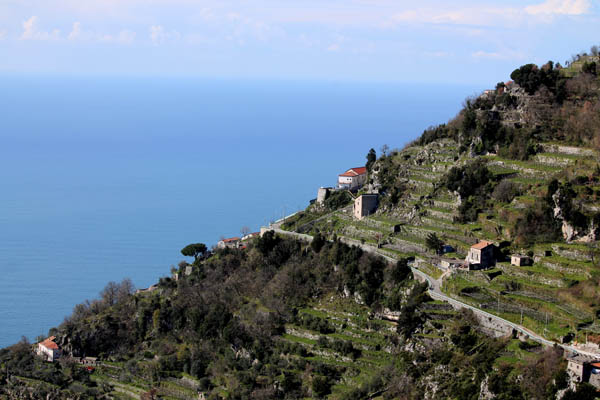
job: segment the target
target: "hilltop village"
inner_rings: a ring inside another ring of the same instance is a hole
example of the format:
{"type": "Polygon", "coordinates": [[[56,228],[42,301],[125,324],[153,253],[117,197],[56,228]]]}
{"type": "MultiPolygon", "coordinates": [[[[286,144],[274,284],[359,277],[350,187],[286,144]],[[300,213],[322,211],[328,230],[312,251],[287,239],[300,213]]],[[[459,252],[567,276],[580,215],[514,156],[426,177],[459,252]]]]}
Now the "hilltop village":
{"type": "Polygon", "coordinates": [[[40,398],[213,399],[295,399],[299,398],[360,399],[594,399],[600,387],[600,247],[600,82],[597,54],[581,54],[569,66],[525,64],[511,74],[510,80],[465,101],[465,107],[448,123],[426,129],[418,139],[401,149],[369,150],[365,165],[340,172],[335,186],[318,188],[316,198],[304,209],[251,233],[245,228],[239,237],[221,239],[211,250],[203,243],[188,244],[180,251],[186,258],[150,288],[135,290],[130,282],[109,283],[98,299],[77,305],[61,325],[33,344],[24,340],[0,352],[0,399],[40,398]]]}

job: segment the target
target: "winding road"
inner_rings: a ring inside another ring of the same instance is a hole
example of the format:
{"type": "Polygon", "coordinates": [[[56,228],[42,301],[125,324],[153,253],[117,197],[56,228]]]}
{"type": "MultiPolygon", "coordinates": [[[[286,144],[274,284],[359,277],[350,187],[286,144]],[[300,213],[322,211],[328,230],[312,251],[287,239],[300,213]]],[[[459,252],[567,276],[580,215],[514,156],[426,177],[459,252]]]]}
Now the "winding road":
{"type": "MultiPolygon", "coordinates": [[[[438,280],[420,270],[412,265],[410,265],[413,274],[428,283],[428,293],[430,297],[436,300],[444,301],[457,308],[465,308],[471,310],[477,315],[495,321],[500,324],[508,326],[520,333],[528,335],[530,339],[547,346],[558,346],[569,352],[585,355],[594,358],[600,359],[600,354],[589,352],[567,345],[548,340],[534,332],[518,324],[512,322],[451,297],[442,292],[441,286],[444,275],[438,280]]],[[[388,261],[394,263],[398,261],[397,259],[381,253],[376,247],[367,244],[357,243],[353,240],[343,240],[346,238],[341,238],[342,241],[359,246],[365,251],[376,254],[384,258],[388,261]]],[[[271,230],[277,233],[293,237],[310,242],[313,238],[312,236],[283,230],[278,227],[271,226],[262,228],[261,231],[271,230]]]]}

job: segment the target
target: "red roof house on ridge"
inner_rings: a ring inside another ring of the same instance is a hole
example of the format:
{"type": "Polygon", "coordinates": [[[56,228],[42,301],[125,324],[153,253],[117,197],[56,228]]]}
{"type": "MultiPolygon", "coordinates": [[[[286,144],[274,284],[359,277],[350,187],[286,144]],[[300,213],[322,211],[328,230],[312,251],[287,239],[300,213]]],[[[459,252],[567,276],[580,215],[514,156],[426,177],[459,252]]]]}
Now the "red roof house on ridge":
{"type": "Polygon", "coordinates": [[[343,173],[338,176],[338,188],[343,189],[353,190],[358,188],[362,186],[366,182],[367,172],[366,167],[356,167],[350,169],[343,173]]]}

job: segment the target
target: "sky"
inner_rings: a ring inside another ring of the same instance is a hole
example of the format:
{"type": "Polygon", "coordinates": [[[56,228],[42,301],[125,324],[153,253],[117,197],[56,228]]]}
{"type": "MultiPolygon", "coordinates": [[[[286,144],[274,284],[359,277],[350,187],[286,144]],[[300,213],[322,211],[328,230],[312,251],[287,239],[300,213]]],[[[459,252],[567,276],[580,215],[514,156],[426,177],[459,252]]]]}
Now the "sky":
{"type": "Polygon", "coordinates": [[[552,60],[563,63],[574,54],[600,42],[600,0],[422,0],[418,2],[399,0],[32,0],[0,0],[0,76],[24,75],[200,77],[204,78],[375,81],[488,84],[507,79],[513,69],[530,61],[539,64],[552,60]]]}

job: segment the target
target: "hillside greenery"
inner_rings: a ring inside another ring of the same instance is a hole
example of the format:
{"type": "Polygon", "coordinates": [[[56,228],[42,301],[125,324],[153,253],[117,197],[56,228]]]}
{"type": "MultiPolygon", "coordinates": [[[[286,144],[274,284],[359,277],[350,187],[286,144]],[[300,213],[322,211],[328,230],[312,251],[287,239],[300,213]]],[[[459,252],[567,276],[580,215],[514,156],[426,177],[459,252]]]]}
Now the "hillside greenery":
{"type": "Polygon", "coordinates": [[[194,262],[183,262],[151,289],[134,292],[131,282],[109,283],[97,299],[78,304],[61,325],[51,330],[65,355],[59,362],[47,363],[34,355],[35,345],[25,340],[0,351],[0,399],[86,399],[91,398],[158,399],[285,399],[308,398],[351,399],[480,399],[483,392],[496,399],[554,399],[559,391],[564,391],[563,399],[593,399],[597,392],[587,384],[570,386],[561,347],[544,347],[515,334],[494,339],[472,313],[429,298],[426,285],[415,280],[409,265],[416,260],[421,271],[442,282],[442,290],[457,299],[520,324],[557,342],[600,340],[600,275],[598,239],[600,234],[600,74],[593,48],[591,54],[579,54],[566,66],[549,62],[541,66],[527,64],[515,69],[510,78],[480,96],[468,98],[456,117],[444,124],[426,129],[419,138],[402,149],[367,152],[368,189],[380,193],[378,212],[358,221],[348,212],[354,195],[346,191],[332,191],[322,204],[313,204],[282,223],[280,228],[313,235],[311,244],[270,232],[246,242],[243,249],[209,249],[202,243],[189,244],[180,251],[194,262]],[[463,260],[471,245],[483,239],[495,243],[497,264],[489,270],[445,272],[439,268],[439,256],[463,260]],[[533,265],[516,266],[509,263],[511,254],[529,255],[533,265]],[[98,357],[100,363],[91,371],[75,362],[83,357],[98,357]],[[365,244],[379,253],[365,252],[365,244]]]}
{"type": "MultiPolygon", "coordinates": [[[[489,272],[465,273],[458,271],[444,277],[443,290],[467,303],[487,309],[559,342],[600,336],[600,328],[595,317],[600,314],[600,270],[598,266],[600,229],[600,83],[597,50],[576,55],[565,67],[552,61],[542,65],[526,64],[514,70],[508,82],[501,82],[481,95],[467,98],[457,116],[446,123],[426,129],[419,138],[402,149],[386,150],[370,165],[367,189],[380,193],[377,213],[358,221],[339,209],[304,227],[303,232],[338,237],[378,246],[389,256],[419,258],[422,271],[433,277],[443,276],[435,257],[443,244],[456,249],[446,257],[463,260],[471,245],[480,240],[492,241],[496,246],[497,266],[489,272]],[[520,267],[509,264],[511,254],[531,255],[533,265],[520,267]]],[[[309,207],[303,214],[311,215],[313,209],[309,207]]]]}
{"type": "Polygon", "coordinates": [[[338,242],[327,242],[317,251],[300,242],[267,234],[244,250],[220,250],[197,265],[191,275],[175,280],[162,278],[156,291],[122,295],[111,305],[106,297],[77,306],[71,316],[54,331],[66,351],[75,356],[100,356],[101,364],[91,373],[66,357],[56,363],[47,363],[34,356],[26,340],[1,351],[0,358],[3,374],[0,392],[4,398],[163,398],[192,399],[202,393],[209,399],[325,398],[356,399],[378,396],[383,399],[406,398],[419,399],[434,393],[445,398],[476,398],[485,378],[493,393],[510,398],[543,398],[565,387],[564,363],[558,350],[522,345],[518,340],[490,338],[477,331],[477,319],[468,312],[457,312],[429,299],[424,290],[425,286],[414,281],[405,260],[390,265],[381,258],[338,242]],[[399,311],[398,323],[379,318],[384,307],[399,311]],[[522,373],[536,378],[536,385],[518,379],[522,373]]]}

